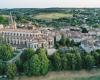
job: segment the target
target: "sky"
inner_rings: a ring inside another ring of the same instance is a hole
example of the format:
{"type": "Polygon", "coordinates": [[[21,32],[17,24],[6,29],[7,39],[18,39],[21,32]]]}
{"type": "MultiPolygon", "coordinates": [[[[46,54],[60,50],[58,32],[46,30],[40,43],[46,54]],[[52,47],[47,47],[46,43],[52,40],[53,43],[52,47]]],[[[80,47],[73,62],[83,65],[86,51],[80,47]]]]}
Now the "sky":
{"type": "Polygon", "coordinates": [[[96,7],[100,8],[100,0],[0,0],[0,8],[46,8],[55,7],[70,8],[93,8],[95,7],[98,8],[96,7]]]}

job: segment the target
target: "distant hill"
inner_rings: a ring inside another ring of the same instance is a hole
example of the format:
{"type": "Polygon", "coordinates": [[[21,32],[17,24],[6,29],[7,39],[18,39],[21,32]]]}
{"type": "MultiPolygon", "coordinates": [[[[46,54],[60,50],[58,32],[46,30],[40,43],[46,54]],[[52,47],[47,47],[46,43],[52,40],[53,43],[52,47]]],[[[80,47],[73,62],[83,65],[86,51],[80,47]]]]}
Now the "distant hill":
{"type": "Polygon", "coordinates": [[[70,26],[77,26],[77,25],[79,26],[83,24],[88,24],[86,25],[93,26],[100,25],[100,10],[99,8],[95,9],[97,8],[89,8],[91,9],[87,8],[86,9],[84,8],[85,9],[79,8],[17,8],[13,9],[0,9],[0,15],[9,15],[10,12],[12,12],[13,16],[17,23],[24,23],[28,21],[32,21],[33,24],[39,27],[39,26],[46,27],[55,27],[70,26]]]}

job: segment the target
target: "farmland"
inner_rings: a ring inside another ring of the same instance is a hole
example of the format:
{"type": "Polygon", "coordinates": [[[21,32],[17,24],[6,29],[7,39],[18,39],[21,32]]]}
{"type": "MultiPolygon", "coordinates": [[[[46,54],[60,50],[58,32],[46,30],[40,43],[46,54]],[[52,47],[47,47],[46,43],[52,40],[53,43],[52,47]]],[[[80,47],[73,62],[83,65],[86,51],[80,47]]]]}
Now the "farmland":
{"type": "Polygon", "coordinates": [[[60,13],[44,13],[36,15],[33,17],[36,19],[57,19],[64,18],[73,17],[73,15],[72,14],[60,13]]]}

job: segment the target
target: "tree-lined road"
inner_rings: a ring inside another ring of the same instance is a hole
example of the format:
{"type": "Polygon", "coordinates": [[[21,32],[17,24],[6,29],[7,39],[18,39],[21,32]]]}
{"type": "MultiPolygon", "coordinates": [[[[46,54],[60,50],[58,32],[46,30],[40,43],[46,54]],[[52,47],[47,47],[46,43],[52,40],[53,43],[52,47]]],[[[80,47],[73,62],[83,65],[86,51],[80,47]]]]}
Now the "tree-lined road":
{"type": "Polygon", "coordinates": [[[22,50],[18,50],[19,52],[17,55],[10,60],[8,61],[2,61],[0,62],[7,63],[15,63],[20,57],[22,53],[22,50]]]}
{"type": "Polygon", "coordinates": [[[21,51],[14,57],[10,60],[9,59],[8,63],[14,63],[19,59],[21,54],[22,54],[22,50],[18,50],[21,51]]]}

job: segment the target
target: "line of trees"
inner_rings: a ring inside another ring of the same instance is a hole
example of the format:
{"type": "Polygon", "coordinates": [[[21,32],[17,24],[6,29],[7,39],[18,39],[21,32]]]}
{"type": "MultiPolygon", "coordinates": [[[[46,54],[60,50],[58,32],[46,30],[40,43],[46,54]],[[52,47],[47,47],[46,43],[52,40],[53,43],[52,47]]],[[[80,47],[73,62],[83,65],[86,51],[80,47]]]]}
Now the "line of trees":
{"type": "MultiPolygon", "coordinates": [[[[50,71],[57,71],[74,70],[78,70],[85,69],[90,70],[95,67],[100,67],[100,50],[92,51],[94,52],[89,53],[83,52],[85,53],[79,53],[81,52],[75,49],[73,49],[67,52],[63,52],[59,50],[52,55],[50,56],[47,55],[47,53],[46,49],[40,48],[35,51],[34,50],[29,48],[30,49],[27,49],[23,50],[23,52],[20,57],[20,60],[16,61],[16,63],[10,63],[6,64],[4,63],[0,63],[0,75],[4,75],[6,74],[8,78],[13,80],[16,75],[21,75],[23,73],[28,76],[36,76],[45,75],[50,71]]],[[[0,48],[0,52],[2,51],[0,48]]],[[[1,52],[0,54],[1,56],[1,52]]]]}
{"type": "Polygon", "coordinates": [[[35,75],[33,76],[45,75],[49,72],[47,71],[58,71],[73,70],[78,70],[85,69],[90,70],[95,67],[100,67],[100,50],[95,50],[97,51],[89,53],[83,52],[85,53],[79,53],[81,52],[77,50],[73,50],[75,49],[68,51],[70,52],[63,53],[59,51],[59,50],[52,55],[53,56],[48,56],[47,53],[48,52],[44,49],[38,49],[35,51],[32,50],[32,49],[28,49],[22,52],[24,53],[21,55],[21,60],[16,63],[17,67],[17,69],[18,73],[22,73],[24,72],[27,76],[31,76],[35,75]],[[28,55],[23,57],[23,54],[28,55]],[[30,53],[31,51],[32,53],[32,54],[30,53]],[[29,56],[30,54],[30,57],[27,57],[29,56]],[[26,60],[23,60],[24,59],[26,60]],[[20,63],[22,64],[19,64],[20,63]]]}
{"type": "Polygon", "coordinates": [[[16,64],[6,62],[13,58],[14,54],[13,55],[14,51],[10,45],[6,44],[0,44],[0,75],[5,75],[6,74],[7,75],[9,79],[13,79],[14,78],[16,74],[16,68],[17,70],[16,65],[16,64]]]}
{"type": "Polygon", "coordinates": [[[56,37],[54,41],[55,47],[56,49],[57,47],[57,49],[61,47],[70,47],[79,46],[80,44],[80,42],[76,42],[78,43],[74,42],[74,40],[69,40],[71,39],[64,37],[66,36],[62,34],[61,37],[62,38],[58,41],[56,41],[56,37]]]}
{"type": "MultiPolygon", "coordinates": [[[[84,53],[84,55],[80,54],[80,53],[75,51],[71,51],[71,52],[61,54],[60,52],[53,53],[55,54],[51,56],[50,55],[49,59],[51,63],[51,66],[52,70],[56,71],[57,69],[57,71],[61,70],[59,71],[64,70],[77,70],[86,69],[91,70],[94,66],[98,66],[99,67],[96,63],[97,62],[95,61],[100,62],[100,60],[96,60],[96,59],[93,54],[89,53],[84,53]]],[[[100,54],[100,52],[98,53],[95,54],[97,55],[98,54],[100,54]]],[[[100,59],[100,56],[98,55],[98,56],[100,59]]]]}
{"type": "Polygon", "coordinates": [[[19,73],[25,72],[24,73],[29,76],[36,75],[36,76],[40,75],[44,75],[48,72],[49,62],[47,55],[47,51],[45,49],[39,48],[41,49],[37,49],[35,52],[33,49],[28,49],[24,50],[20,58],[20,59],[21,60],[16,62],[17,70],[19,73]]]}

